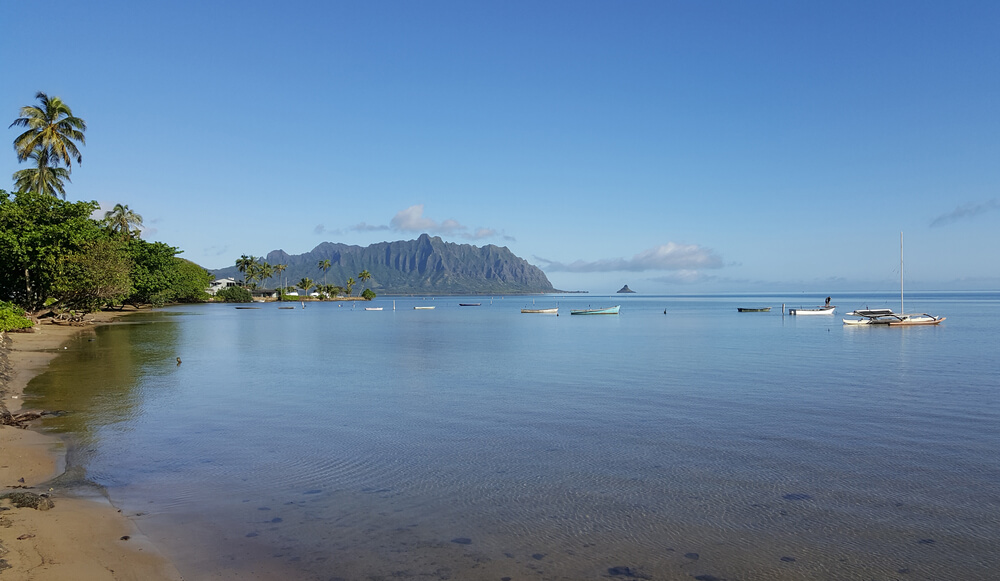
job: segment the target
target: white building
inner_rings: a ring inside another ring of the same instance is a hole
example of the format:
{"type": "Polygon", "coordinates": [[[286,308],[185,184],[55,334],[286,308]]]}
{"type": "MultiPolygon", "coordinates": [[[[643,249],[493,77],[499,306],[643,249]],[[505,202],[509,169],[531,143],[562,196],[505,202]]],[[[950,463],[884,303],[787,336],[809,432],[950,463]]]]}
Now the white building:
{"type": "Polygon", "coordinates": [[[239,286],[236,280],[230,277],[231,278],[218,279],[212,282],[210,286],[206,291],[209,294],[214,296],[219,290],[230,287],[235,286],[239,286]]]}

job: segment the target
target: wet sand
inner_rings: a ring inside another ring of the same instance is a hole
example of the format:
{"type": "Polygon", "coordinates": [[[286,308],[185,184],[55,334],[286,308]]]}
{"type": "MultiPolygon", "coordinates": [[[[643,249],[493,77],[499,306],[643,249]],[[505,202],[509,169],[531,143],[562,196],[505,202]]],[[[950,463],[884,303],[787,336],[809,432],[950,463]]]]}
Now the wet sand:
{"type": "MultiPolygon", "coordinates": [[[[53,581],[71,579],[82,581],[179,581],[183,579],[175,568],[143,535],[135,523],[124,516],[102,496],[84,497],[73,495],[49,482],[63,472],[65,465],[65,448],[58,438],[30,430],[0,425],[0,494],[18,491],[49,495],[53,506],[47,510],[14,507],[9,499],[0,501],[0,579],[16,579],[22,581],[53,581]]],[[[98,313],[87,318],[94,322],[86,327],[41,323],[34,332],[4,335],[0,351],[0,401],[12,414],[21,411],[22,394],[29,380],[43,371],[70,338],[96,324],[106,324],[118,317],[120,313],[98,313]]]]}

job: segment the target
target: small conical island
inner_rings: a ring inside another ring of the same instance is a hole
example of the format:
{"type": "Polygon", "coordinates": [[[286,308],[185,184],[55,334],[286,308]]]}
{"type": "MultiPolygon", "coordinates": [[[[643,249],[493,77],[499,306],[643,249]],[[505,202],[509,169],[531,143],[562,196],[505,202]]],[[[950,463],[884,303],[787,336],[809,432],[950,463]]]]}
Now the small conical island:
{"type": "Polygon", "coordinates": [[[635,291],[631,290],[628,286],[626,283],[617,293],[631,293],[635,294],[635,291]]]}

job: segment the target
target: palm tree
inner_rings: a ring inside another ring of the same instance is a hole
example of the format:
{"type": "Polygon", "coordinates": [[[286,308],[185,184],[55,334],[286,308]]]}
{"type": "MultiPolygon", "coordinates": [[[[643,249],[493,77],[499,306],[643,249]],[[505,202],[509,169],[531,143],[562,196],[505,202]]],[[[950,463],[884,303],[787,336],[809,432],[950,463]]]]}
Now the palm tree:
{"type": "Polygon", "coordinates": [[[365,283],[372,278],[370,272],[365,269],[358,275],[359,280],[362,282],[363,286],[362,288],[365,288],[365,283]]]}
{"type": "Polygon", "coordinates": [[[326,282],[326,272],[331,266],[331,262],[329,259],[325,259],[318,262],[318,268],[322,269],[324,273],[324,285],[326,282]]]}
{"type": "Polygon", "coordinates": [[[330,289],[331,297],[335,298],[344,292],[344,288],[338,285],[330,285],[330,289]]]}
{"type": "Polygon", "coordinates": [[[128,205],[116,204],[112,210],[105,212],[104,219],[105,224],[114,232],[120,232],[124,240],[130,239],[133,234],[140,235],[143,220],[142,216],[129,209],[128,205]]]}
{"type": "MultiPolygon", "coordinates": [[[[72,115],[71,109],[58,97],[50,97],[42,92],[37,92],[36,97],[41,103],[37,106],[25,106],[20,109],[20,115],[9,127],[23,127],[27,129],[15,138],[14,145],[19,162],[33,160],[40,176],[48,168],[56,168],[61,164],[65,165],[67,176],[72,169],[72,161],[75,157],[77,164],[82,163],[82,157],[76,143],[85,144],[86,121],[72,115]]],[[[52,193],[62,188],[54,188],[49,190],[35,189],[39,193],[52,193]]],[[[36,185],[43,183],[41,179],[35,179],[36,185]]],[[[51,175],[55,179],[61,181],[62,177],[51,175]]]]}
{"type": "Polygon", "coordinates": [[[287,264],[277,264],[273,266],[274,273],[278,276],[278,286],[280,290],[279,295],[279,299],[283,298],[284,290],[283,286],[281,280],[281,276],[287,267],[287,264]]]}
{"type": "Polygon", "coordinates": [[[349,277],[346,282],[345,286],[346,288],[346,292],[348,296],[352,296],[352,292],[353,288],[356,283],[353,277],[349,277]]]}
{"type": "MultiPolygon", "coordinates": [[[[70,173],[66,168],[49,166],[45,163],[35,163],[36,167],[19,170],[13,174],[15,190],[35,192],[65,199],[65,192],[63,180],[70,181],[70,173]]],[[[32,152],[28,158],[35,161],[40,155],[36,152],[32,152]]]]}
{"type": "Polygon", "coordinates": [[[236,266],[239,271],[244,274],[244,285],[245,287],[249,281],[250,277],[251,276],[247,275],[248,271],[252,273],[253,266],[257,260],[252,256],[243,255],[238,259],[236,261],[236,266]]]}
{"type": "Polygon", "coordinates": [[[305,294],[308,294],[308,290],[314,286],[314,282],[308,278],[303,278],[295,285],[299,288],[302,289],[305,294]]]}

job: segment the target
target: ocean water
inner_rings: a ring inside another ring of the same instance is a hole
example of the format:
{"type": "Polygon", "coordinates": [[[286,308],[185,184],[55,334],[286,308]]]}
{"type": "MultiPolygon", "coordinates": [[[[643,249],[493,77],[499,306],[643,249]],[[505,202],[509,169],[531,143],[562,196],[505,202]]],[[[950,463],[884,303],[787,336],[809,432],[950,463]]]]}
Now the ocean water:
{"type": "Polygon", "coordinates": [[[378,299],[372,303],[261,304],[257,310],[223,305],[184,306],[128,317],[127,324],[98,328],[78,338],[29,388],[27,406],[70,411],[44,424],[70,441],[68,482],[96,482],[175,562],[186,579],[697,579],[702,580],[991,579],[1000,566],[1000,293],[912,293],[907,307],[948,317],[937,327],[863,328],[842,326],[841,314],[856,308],[898,305],[893,295],[868,293],[835,297],[837,316],[783,317],[779,307],[814,306],[826,298],[800,295],[706,296],[572,296],[378,299]],[[568,316],[571,307],[623,305],[619,316],[568,316]],[[533,301],[536,307],[560,306],[560,316],[519,313],[533,301]],[[771,313],[737,313],[737,306],[773,306],[771,313]]]}

